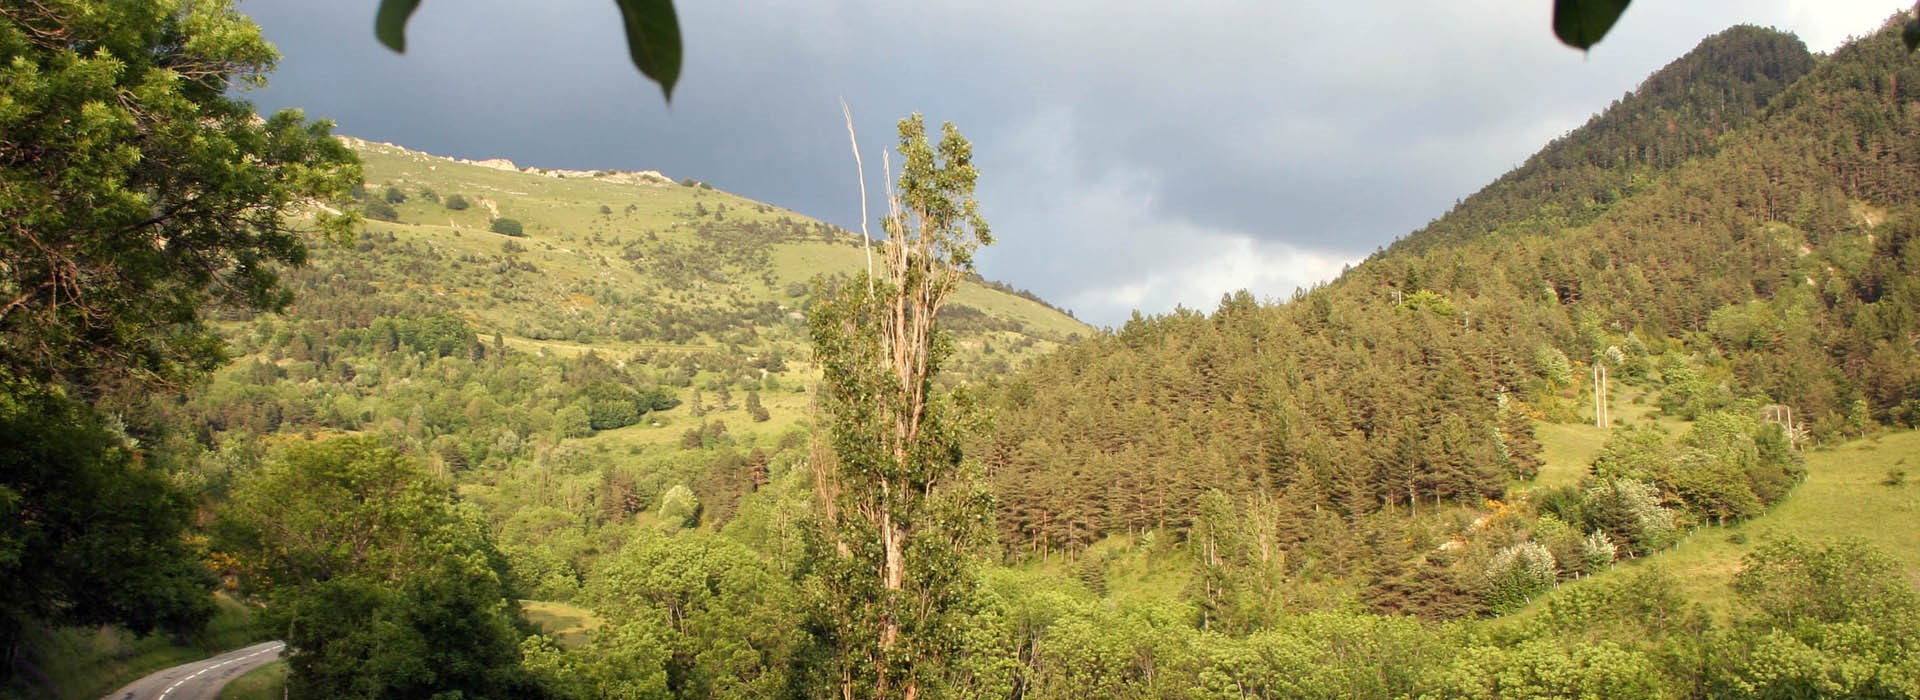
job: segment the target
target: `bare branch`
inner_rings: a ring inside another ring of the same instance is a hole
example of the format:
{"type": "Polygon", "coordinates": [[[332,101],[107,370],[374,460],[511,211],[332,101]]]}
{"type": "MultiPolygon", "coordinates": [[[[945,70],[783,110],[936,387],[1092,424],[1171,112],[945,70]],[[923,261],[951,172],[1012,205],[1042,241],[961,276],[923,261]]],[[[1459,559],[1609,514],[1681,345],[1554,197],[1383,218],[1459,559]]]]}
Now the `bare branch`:
{"type": "Polygon", "coordinates": [[[874,296],[873,269],[871,238],[868,228],[868,219],[867,196],[864,177],[864,171],[853,120],[849,106],[843,97],[841,104],[849,134],[849,138],[856,164],[861,202],[861,228],[863,248],[866,258],[868,294],[870,299],[874,296]]]}

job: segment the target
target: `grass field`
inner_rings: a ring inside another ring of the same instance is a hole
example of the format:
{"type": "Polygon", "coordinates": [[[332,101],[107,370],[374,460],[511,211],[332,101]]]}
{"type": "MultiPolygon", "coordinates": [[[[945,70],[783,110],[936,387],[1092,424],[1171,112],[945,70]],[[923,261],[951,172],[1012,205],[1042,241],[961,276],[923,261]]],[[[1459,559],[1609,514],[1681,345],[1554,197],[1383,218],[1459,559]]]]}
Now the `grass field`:
{"type": "Polygon", "coordinates": [[[553,637],[562,648],[573,649],[585,644],[591,632],[601,626],[602,621],[587,609],[558,602],[527,600],[521,600],[520,604],[523,615],[540,630],[553,637]]]}
{"type": "Polygon", "coordinates": [[[285,697],[286,681],[289,670],[285,661],[276,661],[257,668],[231,681],[222,691],[219,696],[220,700],[280,700],[285,697]]]}
{"type": "Polygon", "coordinates": [[[1906,430],[1806,453],[1807,479],[1769,512],[1750,521],[1721,527],[1701,526],[1672,549],[1618,566],[1587,581],[1604,581],[1644,567],[1660,567],[1672,575],[1685,595],[1724,616],[1731,608],[1731,582],[1746,555],[1769,540],[1792,535],[1815,543],[1857,537],[1891,554],[1903,564],[1910,579],[1920,586],[1920,478],[1909,478],[1901,485],[1889,485],[1890,473],[1897,471],[1920,475],[1920,432],[1906,430]]]}
{"type": "MultiPolygon", "coordinates": [[[[1538,422],[1535,426],[1535,434],[1542,446],[1544,463],[1537,478],[1530,483],[1529,488],[1552,488],[1576,483],[1587,474],[1592,462],[1604,446],[1610,431],[1596,427],[1592,422],[1570,423],[1538,422]]],[[[1660,424],[1676,437],[1685,432],[1687,424],[1679,419],[1659,415],[1652,403],[1651,392],[1620,386],[1615,389],[1618,393],[1609,406],[1613,426],[1639,425],[1651,422],[1660,424]]],[[[1586,410],[1583,414],[1590,422],[1592,411],[1586,410]]]]}

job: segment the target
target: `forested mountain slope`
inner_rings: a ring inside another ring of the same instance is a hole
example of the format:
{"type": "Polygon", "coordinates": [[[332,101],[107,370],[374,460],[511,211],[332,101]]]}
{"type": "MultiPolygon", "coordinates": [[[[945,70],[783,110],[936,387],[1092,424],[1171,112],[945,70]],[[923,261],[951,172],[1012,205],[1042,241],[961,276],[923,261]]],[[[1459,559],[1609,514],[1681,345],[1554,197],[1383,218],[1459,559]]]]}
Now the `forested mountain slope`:
{"type": "Polygon", "coordinates": [[[1654,184],[1661,176],[1693,158],[1718,151],[1722,135],[1755,122],[1772,99],[1814,67],[1815,59],[1796,36],[1771,29],[1740,25],[1703,40],[1695,49],[1651,75],[1637,88],[1575,130],[1550,143],[1519,166],[1456,205],[1449,213],[1393,243],[1394,252],[1414,252],[1473,240],[1491,234],[1506,236],[1547,233],[1591,222],[1612,205],[1654,184]]]}
{"type": "MultiPolygon", "coordinates": [[[[1746,28],[1723,33],[1649,82],[1643,93],[1741,96],[1740,105],[1774,95],[1750,120],[1682,163],[1661,159],[1631,170],[1649,180],[1571,228],[1548,197],[1565,172],[1543,164],[1600,152],[1616,128],[1626,149],[1647,104],[1628,99],[1498,183],[1428,231],[1448,230],[1447,245],[1396,245],[1328,286],[1269,307],[1237,294],[1210,314],[1183,311],[1132,323],[1055,354],[1007,383],[996,430],[977,445],[1002,501],[1002,545],[1013,551],[1075,550],[1106,536],[1157,527],[1206,528],[1208,491],[1235,494],[1216,522],[1260,522],[1258,561],[1276,556],[1292,581],[1348,581],[1374,609],[1454,614],[1486,599],[1467,594],[1496,550],[1530,539],[1524,530],[1493,536],[1432,518],[1459,503],[1489,518],[1481,499],[1511,500],[1539,463],[1531,419],[1590,420],[1595,365],[1668,415],[1701,420],[1673,447],[1663,432],[1616,431],[1619,456],[1635,441],[1661,456],[1600,473],[1587,487],[1646,488],[1684,524],[1750,517],[1790,488],[1797,469],[1786,443],[1803,435],[1822,441],[1920,420],[1920,176],[1920,114],[1913,105],[1920,68],[1902,46],[1895,27],[1838,50],[1781,92],[1767,75],[1791,76],[1806,59],[1792,38],[1746,28]],[[1764,424],[1763,405],[1793,408],[1791,429],[1764,424]],[[1432,548],[1451,536],[1471,543],[1464,549],[1432,548]]],[[[1557,517],[1581,534],[1598,525],[1591,510],[1626,493],[1575,490],[1557,517]]],[[[1620,529],[1611,533],[1627,553],[1659,544],[1620,529]]],[[[1739,124],[1732,110],[1699,128],[1739,124]]]]}

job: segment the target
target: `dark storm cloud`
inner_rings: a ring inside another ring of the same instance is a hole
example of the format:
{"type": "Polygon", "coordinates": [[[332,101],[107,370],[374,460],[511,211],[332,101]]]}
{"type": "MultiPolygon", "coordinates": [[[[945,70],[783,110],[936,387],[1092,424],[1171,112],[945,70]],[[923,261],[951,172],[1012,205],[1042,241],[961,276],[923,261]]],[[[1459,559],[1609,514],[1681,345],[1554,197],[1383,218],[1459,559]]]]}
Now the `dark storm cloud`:
{"type": "Polygon", "coordinates": [[[1547,31],[1548,2],[1340,3],[1220,2],[1127,4],[1108,2],[680,2],[688,64],[671,107],[626,64],[615,10],[605,0],[428,0],[412,21],[408,56],[393,56],[373,43],[373,0],[331,3],[251,0],[242,4],[286,56],[271,88],[249,95],[265,109],[297,105],[339,122],[341,132],[462,158],[501,157],[549,167],[652,169],[699,180],[858,229],[858,195],[838,106],[842,95],[853,105],[870,167],[891,140],[893,119],[913,111],[957,123],[976,145],[983,207],[1002,242],[981,255],[983,272],[1067,304],[1095,323],[1117,323],[1133,307],[1156,313],[1179,303],[1205,308],[1223,292],[1243,287],[1273,298],[1320,279],[1427,221],[1628,90],[1706,35],[1742,21],[1798,31],[1817,50],[1830,50],[1844,35],[1866,33],[1898,2],[1640,2],[1591,56],[1560,47],[1547,31]]]}

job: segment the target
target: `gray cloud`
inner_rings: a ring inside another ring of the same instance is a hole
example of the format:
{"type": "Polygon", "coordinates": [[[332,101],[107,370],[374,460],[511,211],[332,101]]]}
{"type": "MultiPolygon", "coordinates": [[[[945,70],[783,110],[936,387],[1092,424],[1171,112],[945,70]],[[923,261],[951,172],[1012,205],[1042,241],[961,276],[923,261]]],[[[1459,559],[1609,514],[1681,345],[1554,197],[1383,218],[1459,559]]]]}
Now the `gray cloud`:
{"type": "Polygon", "coordinates": [[[1222,292],[1242,287],[1273,298],[1320,280],[1424,222],[1617,98],[1708,34],[1743,21],[1797,31],[1817,51],[1872,29],[1901,3],[1723,0],[1636,2],[1609,39],[1587,55],[1557,45],[1548,30],[1549,1],[1297,3],[1248,0],[1180,4],[994,0],[887,3],[829,0],[680,2],[688,65],[671,107],[627,65],[615,11],[605,0],[425,2],[411,25],[408,56],[389,55],[371,39],[374,0],[332,3],[250,0],[242,4],[286,55],[271,87],[248,96],[266,109],[295,106],[338,121],[342,132],[449,155],[507,158],[552,167],[654,169],[700,180],[858,229],[858,194],[836,101],[852,102],[868,156],[891,143],[892,121],[913,110],[954,122],[973,140],[983,176],[980,199],[1002,242],[981,255],[983,272],[1066,304],[1094,323],[1119,323],[1132,308],[1156,313],[1180,304],[1208,309],[1222,292]]]}

